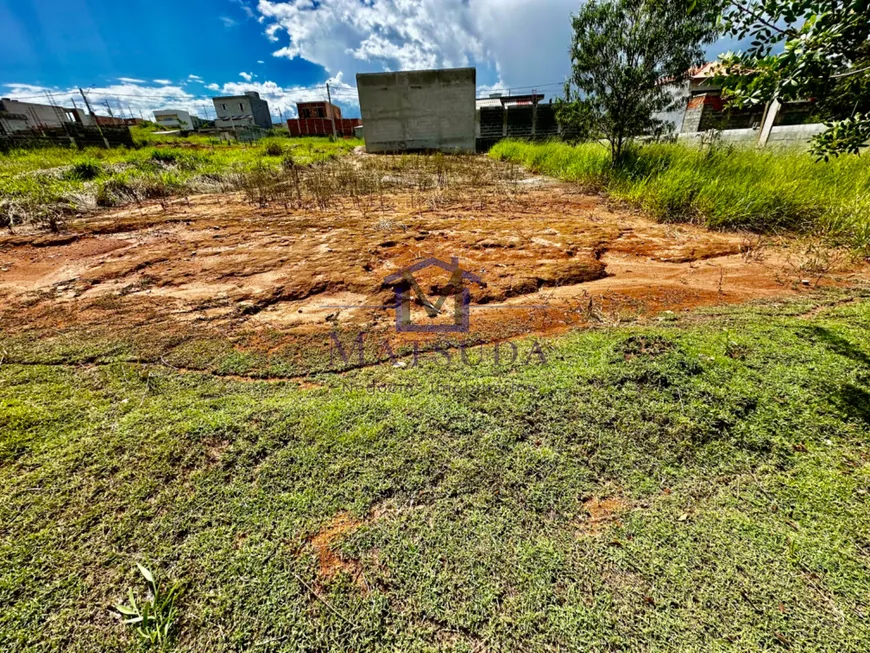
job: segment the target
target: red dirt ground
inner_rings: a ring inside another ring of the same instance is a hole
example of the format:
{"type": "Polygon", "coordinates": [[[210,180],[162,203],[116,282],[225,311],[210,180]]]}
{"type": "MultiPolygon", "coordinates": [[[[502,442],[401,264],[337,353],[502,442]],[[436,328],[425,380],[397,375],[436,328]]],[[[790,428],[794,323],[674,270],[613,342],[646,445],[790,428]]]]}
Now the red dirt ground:
{"type": "Polygon", "coordinates": [[[336,544],[345,536],[357,530],[362,523],[346,513],[340,513],[333,518],[328,525],[311,537],[309,541],[317,554],[319,576],[324,579],[330,579],[341,571],[348,574],[361,584],[361,567],[358,561],[345,559],[340,556],[335,550],[336,544]]]}
{"type": "MultiPolygon", "coordinates": [[[[668,311],[804,293],[819,277],[805,271],[798,244],[783,239],[760,247],[758,240],[741,234],[711,232],[691,225],[659,224],[569,185],[534,178],[508,191],[476,194],[468,189],[442,202],[420,202],[420,194],[402,190],[384,197],[376,211],[348,201],[324,209],[251,206],[238,195],[204,195],[186,202],[111,210],[70,223],[64,235],[19,234],[0,237],[0,329],[7,333],[33,329],[59,330],[80,327],[155,327],[165,331],[206,328],[222,333],[276,331],[288,337],[325,333],[336,328],[390,331],[395,313],[384,307],[395,299],[384,278],[426,257],[458,258],[462,268],[481,277],[486,287],[472,286],[471,335],[485,342],[528,333],[551,333],[586,324],[648,318],[668,311]]],[[[425,271],[416,275],[426,293],[444,287],[448,274],[425,271]]],[[[866,275],[866,266],[827,274],[819,283],[831,284],[866,275]]],[[[415,322],[427,320],[421,306],[414,309],[415,322]]],[[[453,317],[450,309],[433,323],[453,317]]]]}

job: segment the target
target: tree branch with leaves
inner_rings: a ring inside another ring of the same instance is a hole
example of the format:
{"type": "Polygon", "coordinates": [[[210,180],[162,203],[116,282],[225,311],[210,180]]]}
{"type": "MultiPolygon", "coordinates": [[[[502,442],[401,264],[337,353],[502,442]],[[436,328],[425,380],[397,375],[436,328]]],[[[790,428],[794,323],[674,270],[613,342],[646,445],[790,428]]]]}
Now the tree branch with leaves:
{"type": "Polygon", "coordinates": [[[819,117],[829,128],[813,140],[811,151],[824,160],[845,152],[856,152],[870,141],[870,4],[870,0],[747,0],[743,2],[724,2],[723,7],[723,31],[740,39],[751,38],[750,46],[744,52],[723,54],[718,78],[730,104],[740,107],[778,100],[782,102],[807,99],[815,100],[819,117]]]}

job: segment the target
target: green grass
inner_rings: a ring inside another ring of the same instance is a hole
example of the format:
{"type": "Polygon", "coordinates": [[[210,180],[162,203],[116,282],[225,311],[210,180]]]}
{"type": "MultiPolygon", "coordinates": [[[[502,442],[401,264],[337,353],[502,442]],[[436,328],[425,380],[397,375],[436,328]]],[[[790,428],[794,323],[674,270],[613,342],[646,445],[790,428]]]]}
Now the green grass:
{"type": "Polygon", "coordinates": [[[535,171],[605,191],[614,197],[636,204],[659,220],[697,222],[715,229],[747,229],[764,232],[800,231],[821,234],[839,244],[870,254],[870,164],[866,157],[844,156],[827,163],[815,161],[809,154],[792,150],[760,150],[722,146],[706,149],[678,144],[647,144],[634,149],[624,166],[617,170],[611,169],[608,149],[595,142],[573,146],[558,142],[534,143],[508,140],[498,143],[491,151],[492,157],[524,164],[535,171]]]}
{"type": "MultiPolygon", "coordinates": [[[[166,584],[185,584],[178,610],[176,647],[184,651],[295,650],[768,650],[867,651],[870,640],[870,301],[818,294],[812,301],[724,308],[715,316],[695,315],[653,328],[626,327],[578,332],[546,342],[547,366],[447,366],[439,356],[417,369],[384,366],[316,378],[321,388],[300,391],[294,383],[247,383],[71,350],[64,365],[43,365],[40,339],[0,354],[0,651],[119,651],[134,648],[136,639],[107,610],[141,582],[134,564],[140,561],[166,584]],[[363,582],[340,570],[332,579],[320,576],[311,537],[344,512],[362,522],[332,543],[336,554],[362,571],[363,582]],[[620,499],[625,511],[592,529],[586,501],[591,497],[620,499]]],[[[137,358],[129,343],[119,342],[115,352],[137,358]]]]}
{"type": "Polygon", "coordinates": [[[230,174],[247,172],[254,169],[279,170],[284,155],[290,155],[301,165],[327,161],[350,151],[363,142],[351,139],[332,142],[325,138],[269,138],[250,146],[234,144],[191,147],[146,147],[134,150],[122,148],[107,150],[94,148],[81,151],[71,148],[54,148],[19,150],[0,155],[0,225],[38,220],[47,212],[79,212],[92,209],[97,205],[108,206],[125,203],[131,194],[147,198],[219,190],[223,179],[230,174]],[[282,150],[279,156],[269,154],[270,144],[282,150]]]}
{"type": "MultiPolygon", "coordinates": [[[[185,135],[159,133],[165,131],[172,131],[156,123],[145,121],[147,122],[129,127],[134,143],[140,146],[145,146],[158,144],[169,145],[197,145],[202,146],[225,145],[225,142],[213,134],[189,133],[185,135]]],[[[273,137],[287,138],[289,134],[286,123],[281,126],[272,128],[269,133],[273,137]]]]}

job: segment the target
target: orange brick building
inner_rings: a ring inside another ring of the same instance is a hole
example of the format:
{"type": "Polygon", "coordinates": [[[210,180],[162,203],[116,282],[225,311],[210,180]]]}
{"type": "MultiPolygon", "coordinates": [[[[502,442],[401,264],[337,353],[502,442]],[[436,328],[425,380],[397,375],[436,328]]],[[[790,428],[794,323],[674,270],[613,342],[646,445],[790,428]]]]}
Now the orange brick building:
{"type": "Polygon", "coordinates": [[[324,101],[318,102],[311,102],[297,103],[298,118],[287,120],[288,129],[291,136],[303,136],[307,135],[328,136],[333,134],[332,122],[334,117],[336,135],[350,137],[354,136],[354,127],[362,124],[361,119],[343,119],[341,115],[341,109],[337,106],[324,101]]]}

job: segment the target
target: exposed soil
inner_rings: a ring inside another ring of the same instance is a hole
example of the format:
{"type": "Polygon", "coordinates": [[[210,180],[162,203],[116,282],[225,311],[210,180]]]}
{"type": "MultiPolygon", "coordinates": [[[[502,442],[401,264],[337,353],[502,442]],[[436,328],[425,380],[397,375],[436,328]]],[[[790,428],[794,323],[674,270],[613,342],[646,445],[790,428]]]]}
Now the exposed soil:
{"type": "Polygon", "coordinates": [[[580,525],[579,534],[589,536],[598,534],[614,523],[620,514],[628,509],[628,505],[624,500],[617,497],[601,498],[593,497],[583,502],[584,508],[588,514],[588,518],[583,521],[580,525]]]}
{"type": "Polygon", "coordinates": [[[346,513],[340,513],[333,518],[330,523],[308,540],[317,554],[319,577],[324,580],[330,580],[340,571],[347,573],[359,584],[363,582],[360,576],[361,568],[359,561],[344,559],[335,551],[335,547],[342,537],[357,530],[362,523],[346,513]]]}
{"type": "MultiPolygon", "coordinates": [[[[395,293],[387,277],[429,257],[458,262],[462,269],[481,279],[471,283],[470,336],[478,342],[496,341],[528,333],[551,333],[586,324],[650,318],[668,311],[808,292],[807,285],[836,283],[866,272],[858,268],[818,277],[802,270],[799,249],[785,239],[762,246],[741,234],[711,232],[695,226],[659,224],[570,185],[532,178],[514,184],[503,192],[475,193],[472,188],[438,197],[402,189],[382,197],[376,207],[342,199],[323,209],[251,206],[239,195],[207,195],[173,203],[113,210],[70,223],[63,235],[19,234],[0,237],[0,329],[9,334],[29,329],[106,328],[155,328],[165,332],[205,329],[220,333],[269,333],[269,337],[248,339],[252,347],[270,351],[289,338],[327,334],[335,328],[383,332],[398,342],[421,334],[393,334],[395,293]]],[[[451,291],[448,272],[433,267],[413,275],[433,303],[439,291],[451,291]]],[[[452,323],[453,299],[448,299],[435,319],[418,300],[411,313],[415,324],[452,323]]]]}

